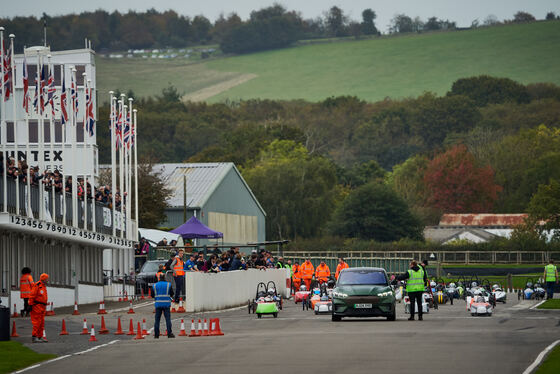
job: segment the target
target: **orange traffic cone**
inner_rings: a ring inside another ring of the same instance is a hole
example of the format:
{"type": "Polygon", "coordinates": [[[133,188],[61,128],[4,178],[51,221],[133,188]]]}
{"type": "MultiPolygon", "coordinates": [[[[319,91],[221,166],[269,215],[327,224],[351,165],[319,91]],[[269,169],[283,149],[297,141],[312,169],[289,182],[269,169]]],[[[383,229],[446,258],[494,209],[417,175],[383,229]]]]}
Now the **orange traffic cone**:
{"type": "Polygon", "coordinates": [[[145,339],[142,334],[141,325],[140,327],[140,322],[138,322],[137,329],[137,333],[135,338],[134,339],[134,340],[138,340],[145,339]]]}
{"type": "Polygon", "coordinates": [[[178,313],[185,313],[186,311],[183,305],[183,300],[184,299],[180,298],[179,307],[177,310],[178,313]]]}
{"type": "Polygon", "coordinates": [[[68,331],[66,329],[65,321],[66,320],[62,319],[62,327],[61,331],[59,335],[63,336],[64,335],[69,335],[68,331]]]}
{"type": "Polygon", "coordinates": [[[87,322],[85,318],[84,317],[83,324],[83,329],[81,333],[81,335],[88,335],[89,333],[87,326],[87,322]]]}
{"type": "Polygon", "coordinates": [[[196,328],[195,323],[193,318],[191,321],[191,330],[189,335],[187,336],[191,337],[195,337],[198,336],[196,330],[196,328]]]}
{"type": "Polygon", "coordinates": [[[18,333],[17,335],[16,325],[15,321],[13,321],[12,332],[10,336],[11,337],[19,337],[18,333]]]}
{"type": "Polygon", "coordinates": [[[197,336],[202,336],[203,328],[203,326],[201,320],[199,319],[198,321],[197,336]]]}
{"type": "Polygon", "coordinates": [[[128,314],[135,314],[135,313],[132,306],[132,302],[130,302],[129,305],[129,309],[127,313],[128,314]]]}
{"type": "Polygon", "coordinates": [[[125,302],[129,300],[128,297],[128,295],[126,291],[125,290],[124,295],[123,301],[125,301],[125,302]]]}
{"type": "Polygon", "coordinates": [[[143,288],[141,288],[141,295],[140,300],[145,300],[143,288]]]}
{"type": "Polygon", "coordinates": [[[118,316],[118,320],[117,331],[113,334],[116,335],[124,335],[124,333],[122,329],[121,322],[120,316],[119,318],[118,316]]]}
{"type": "Polygon", "coordinates": [[[96,336],[95,338],[95,333],[94,326],[92,323],[90,338],[88,341],[92,342],[97,341],[96,336]]]}
{"type": "Polygon", "coordinates": [[[72,315],[80,315],[79,311],[78,310],[78,306],[77,302],[75,302],[73,314],[72,312],[72,315]]]}
{"type": "Polygon", "coordinates": [[[142,335],[147,336],[148,334],[146,326],[146,321],[147,320],[143,319],[142,326],[142,335]]]}
{"type": "Polygon", "coordinates": [[[148,290],[148,297],[151,298],[152,298],[151,289],[150,287],[148,290]]]}
{"type": "Polygon", "coordinates": [[[99,334],[108,334],[109,332],[109,331],[106,327],[105,323],[104,316],[102,316],[101,321],[101,327],[99,331],[99,334]]]}
{"type": "Polygon", "coordinates": [[[185,329],[184,321],[182,318],[181,322],[180,333],[179,332],[178,336],[187,336],[185,329]]]}
{"type": "Polygon", "coordinates": [[[206,319],[204,319],[204,328],[202,332],[201,336],[209,336],[208,328],[208,324],[206,319]]]}
{"type": "Polygon", "coordinates": [[[107,314],[106,309],[105,311],[105,306],[104,301],[101,301],[99,305],[99,309],[97,313],[98,315],[107,314]]]}
{"type": "Polygon", "coordinates": [[[210,320],[211,327],[210,330],[209,335],[214,336],[220,336],[225,334],[221,331],[220,325],[220,321],[219,318],[215,318],[210,320]]]}
{"type": "Polygon", "coordinates": [[[130,318],[129,332],[125,335],[135,335],[133,324],[133,320],[131,319],[130,318]]]}
{"type": "Polygon", "coordinates": [[[18,315],[17,310],[16,304],[14,304],[14,311],[12,315],[11,314],[11,318],[15,318],[19,317],[19,313],[18,315]]]}
{"type": "Polygon", "coordinates": [[[176,313],[177,311],[175,308],[175,303],[172,302],[171,311],[171,313],[176,313]]]}
{"type": "Polygon", "coordinates": [[[120,292],[119,295],[120,295],[118,299],[118,302],[122,302],[123,300],[121,296],[122,294],[122,292],[120,292]]]}
{"type": "Polygon", "coordinates": [[[46,330],[44,328],[43,330],[43,334],[42,339],[44,342],[48,342],[46,334],[46,330]]]}

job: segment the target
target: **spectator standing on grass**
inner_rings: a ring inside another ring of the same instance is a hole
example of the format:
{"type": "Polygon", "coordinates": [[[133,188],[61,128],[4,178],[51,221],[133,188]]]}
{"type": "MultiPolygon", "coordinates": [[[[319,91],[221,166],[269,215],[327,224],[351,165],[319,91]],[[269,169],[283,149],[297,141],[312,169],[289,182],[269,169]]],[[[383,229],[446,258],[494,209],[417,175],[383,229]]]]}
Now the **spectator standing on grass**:
{"type": "Polygon", "coordinates": [[[554,261],[550,258],[549,264],[545,266],[543,277],[546,283],[547,291],[547,299],[552,299],[553,297],[555,284],[559,284],[559,279],[557,267],[554,265],[554,261]]]}
{"type": "Polygon", "coordinates": [[[161,315],[163,314],[165,318],[168,338],[173,338],[175,337],[172,331],[172,327],[170,315],[170,310],[173,291],[170,283],[165,281],[164,277],[160,276],[157,283],[153,285],[155,304],[155,312],[154,335],[154,339],[159,339],[160,333],[160,323],[161,315]]]}

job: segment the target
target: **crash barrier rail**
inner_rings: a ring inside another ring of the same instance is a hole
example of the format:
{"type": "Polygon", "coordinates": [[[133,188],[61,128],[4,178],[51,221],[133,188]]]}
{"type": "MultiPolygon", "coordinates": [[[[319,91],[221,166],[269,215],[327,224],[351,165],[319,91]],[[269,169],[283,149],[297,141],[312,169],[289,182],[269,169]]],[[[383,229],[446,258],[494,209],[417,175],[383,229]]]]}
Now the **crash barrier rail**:
{"type": "Polygon", "coordinates": [[[560,261],[560,252],[548,251],[434,251],[389,251],[385,252],[381,251],[339,251],[333,250],[324,252],[308,251],[284,251],[284,258],[327,258],[343,256],[346,261],[355,261],[359,263],[366,259],[371,258],[389,259],[396,258],[407,258],[414,259],[418,261],[425,259],[432,261],[438,261],[442,263],[454,264],[544,264],[551,260],[560,261]]]}
{"type": "Polygon", "coordinates": [[[267,283],[272,280],[275,283],[278,293],[286,296],[289,291],[287,287],[287,279],[289,279],[289,269],[272,269],[262,270],[251,269],[247,270],[233,271],[216,273],[186,272],[186,312],[200,312],[225,309],[243,305],[247,305],[248,301],[255,298],[257,285],[261,282],[267,283]]]}
{"type": "Polygon", "coordinates": [[[118,299],[128,299],[133,300],[140,296],[141,292],[137,283],[137,279],[135,275],[112,275],[112,271],[104,271],[103,287],[104,295],[104,299],[114,301],[118,301],[118,299]]]}
{"type": "MultiPolygon", "coordinates": [[[[88,201],[78,201],[77,214],[78,218],[77,227],[104,234],[112,235],[113,231],[113,221],[111,211],[106,205],[86,199],[88,201]],[[87,229],[84,225],[84,214],[86,208],[87,210],[87,229]],[[93,222],[92,215],[95,211],[95,228],[93,228],[93,222]]],[[[23,216],[29,216],[39,220],[40,196],[40,186],[30,186],[30,194],[27,193],[27,183],[19,183],[19,212],[16,212],[16,191],[17,187],[15,179],[7,178],[7,212],[23,216]],[[28,213],[28,204],[31,210],[28,213]]],[[[44,200],[43,204],[46,217],[45,220],[54,222],[68,226],[72,226],[72,211],[72,199],[71,194],[58,192],[44,191],[43,196],[44,200]],[[66,222],[63,222],[63,210],[64,206],[66,210],[66,222]]],[[[4,192],[4,182],[0,175],[0,197],[4,192]]],[[[120,225],[118,222],[116,228],[116,236],[121,236],[120,225]]],[[[120,212],[118,209],[115,213],[117,221],[122,221],[120,212]]],[[[0,199],[0,209],[4,212],[3,199],[0,199]]]]}
{"type": "MultiPolygon", "coordinates": [[[[412,258],[401,257],[395,258],[367,257],[366,256],[360,257],[349,256],[344,258],[350,267],[375,267],[384,268],[389,273],[401,273],[406,271],[409,267],[410,262],[412,258]]],[[[334,256],[332,252],[321,255],[313,252],[307,255],[296,256],[289,252],[284,252],[284,262],[291,260],[292,264],[297,261],[301,265],[308,257],[315,268],[319,265],[323,260],[332,272],[335,272],[338,264],[338,255],[334,256]]]]}

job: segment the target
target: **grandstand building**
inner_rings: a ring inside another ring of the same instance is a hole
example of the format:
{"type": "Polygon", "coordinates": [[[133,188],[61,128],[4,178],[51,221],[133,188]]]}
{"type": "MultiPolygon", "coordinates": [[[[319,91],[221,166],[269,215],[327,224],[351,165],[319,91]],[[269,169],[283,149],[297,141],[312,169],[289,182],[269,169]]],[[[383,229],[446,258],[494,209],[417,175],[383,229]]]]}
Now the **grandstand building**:
{"type": "MultiPolygon", "coordinates": [[[[41,273],[49,273],[49,300],[58,306],[101,301],[104,297],[103,249],[111,249],[113,257],[113,274],[127,274],[134,265],[133,245],[137,238],[137,225],[128,217],[106,204],[94,203],[94,199],[79,199],[72,194],[46,190],[39,185],[28,185],[20,179],[7,176],[6,162],[2,161],[3,166],[0,182],[0,295],[3,306],[17,304],[18,313],[22,306],[19,296],[19,281],[21,269],[26,266],[31,268],[34,279],[38,279],[41,273]]],[[[7,100],[1,100],[1,153],[4,159],[13,157],[41,170],[60,170],[66,177],[72,175],[94,182],[98,172],[96,133],[85,126],[87,102],[93,104],[91,109],[95,128],[97,119],[97,98],[108,93],[97,94],[94,53],[90,48],[51,52],[49,47],[25,48],[24,54],[14,56],[15,82],[13,92],[7,100]],[[62,124],[62,108],[61,99],[63,82],[67,95],[71,96],[72,80],[75,80],[77,104],[70,100],[67,109],[71,117],[62,124]],[[33,104],[36,88],[36,79],[46,82],[44,110],[40,113],[33,104]],[[24,79],[27,72],[31,108],[24,110],[24,79]],[[54,105],[49,105],[47,95],[53,95],[54,105]],[[54,79],[54,84],[48,84],[48,76],[54,79]]]]}

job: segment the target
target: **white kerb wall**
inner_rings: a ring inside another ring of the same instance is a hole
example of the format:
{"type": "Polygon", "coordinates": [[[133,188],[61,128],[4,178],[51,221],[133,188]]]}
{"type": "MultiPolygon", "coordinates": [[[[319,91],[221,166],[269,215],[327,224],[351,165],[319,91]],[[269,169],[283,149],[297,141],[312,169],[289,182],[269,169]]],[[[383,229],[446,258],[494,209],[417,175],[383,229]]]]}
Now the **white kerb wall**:
{"type": "Polygon", "coordinates": [[[251,269],[216,273],[186,272],[186,305],[185,307],[187,312],[199,312],[225,309],[239,306],[247,304],[248,300],[253,300],[255,296],[257,286],[259,282],[267,283],[269,281],[274,281],[278,292],[282,295],[287,295],[288,290],[286,286],[286,280],[289,275],[289,269],[272,269],[262,270],[251,269]]]}

